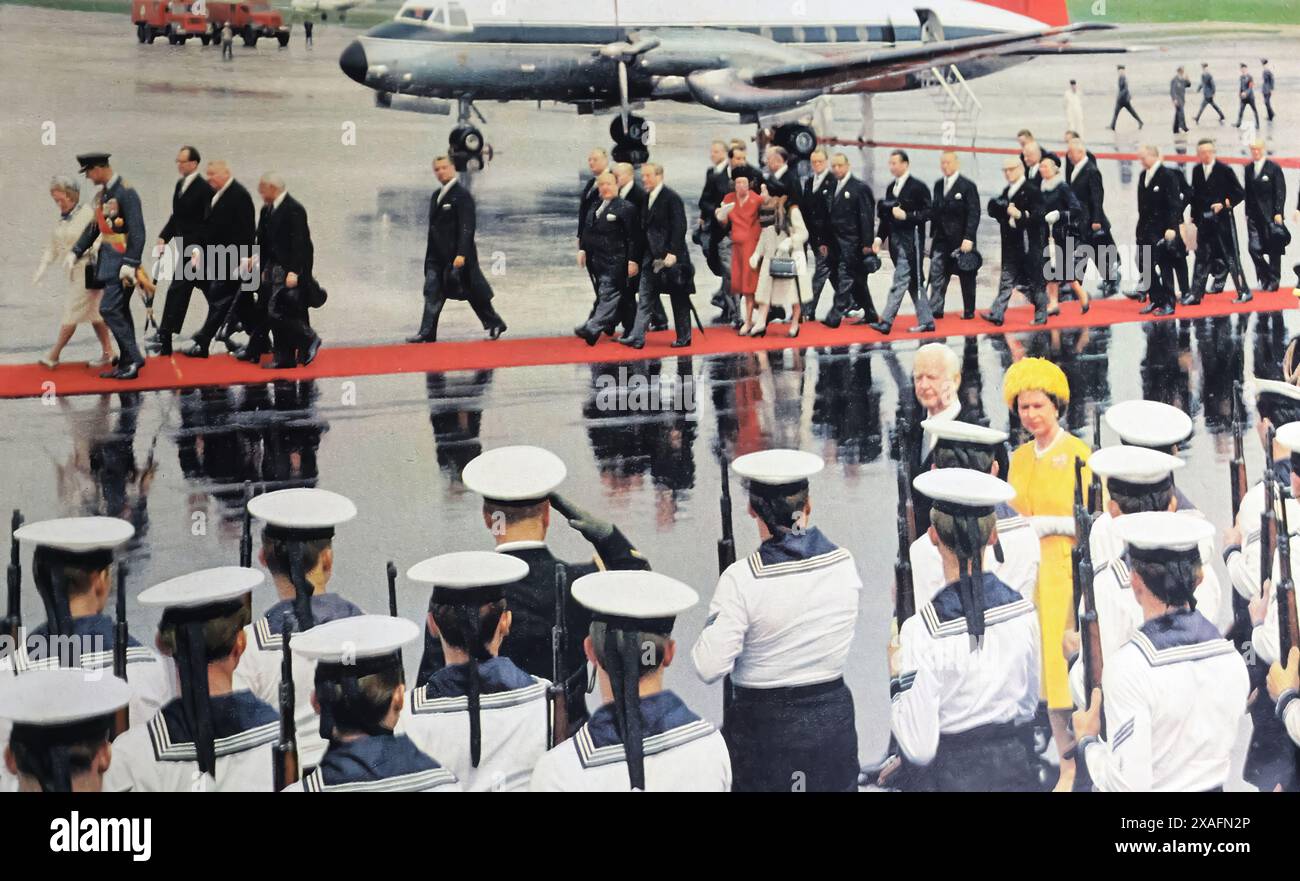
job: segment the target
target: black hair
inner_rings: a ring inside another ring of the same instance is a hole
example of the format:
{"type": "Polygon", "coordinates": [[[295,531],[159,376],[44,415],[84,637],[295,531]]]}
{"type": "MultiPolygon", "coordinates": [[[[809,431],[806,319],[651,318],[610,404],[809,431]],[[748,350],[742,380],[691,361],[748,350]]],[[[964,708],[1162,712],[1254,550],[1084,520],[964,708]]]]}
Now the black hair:
{"type": "Polygon", "coordinates": [[[318,665],[315,686],[318,702],[323,706],[328,704],[331,722],[335,731],[371,733],[380,728],[389,713],[395,691],[405,681],[402,669],[397,665],[356,677],[356,689],[346,688],[341,682],[329,675],[331,665],[318,665]]]}
{"type": "Polygon", "coordinates": [[[1176,607],[1186,605],[1195,610],[1196,602],[1194,591],[1203,568],[1200,557],[1190,555],[1158,561],[1134,558],[1130,553],[1129,560],[1130,568],[1140,576],[1143,582],[1151,593],[1167,605],[1176,607]]]}
{"type": "Polygon", "coordinates": [[[1107,488],[1111,497],[1124,515],[1145,512],[1167,511],[1174,497],[1174,486],[1171,479],[1150,485],[1142,485],[1111,478],[1107,482],[1107,488]]]}
{"type": "Polygon", "coordinates": [[[268,527],[263,527],[262,544],[266,565],[273,575],[290,578],[290,549],[292,545],[300,546],[303,574],[305,575],[315,569],[324,550],[332,546],[332,538],[321,538],[305,540],[293,540],[275,537],[268,527]]]}
{"type": "MultiPolygon", "coordinates": [[[[940,441],[934,451],[933,461],[937,468],[965,468],[986,473],[990,472],[994,462],[1001,462],[994,447],[980,446],[969,444],[950,444],[940,441]]],[[[1007,473],[1003,469],[1001,474],[1007,473]]]]}
{"type": "Polygon", "coordinates": [[[905,163],[910,164],[910,159],[908,153],[902,149],[896,149],[890,152],[889,156],[897,156],[905,163]]]}
{"type": "Polygon", "coordinates": [[[198,163],[201,159],[199,151],[194,146],[184,145],[181,149],[186,151],[190,161],[198,163]]]}
{"type": "Polygon", "coordinates": [[[66,759],[69,788],[73,778],[89,771],[95,756],[109,741],[112,725],[112,716],[101,716],[68,725],[50,727],[18,723],[13,725],[9,744],[19,773],[36,778],[47,791],[62,787],[59,779],[63,774],[56,769],[55,751],[62,751],[66,759]]]}
{"type": "Polygon", "coordinates": [[[759,519],[765,524],[773,536],[779,536],[794,527],[809,499],[809,486],[805,483],[788,493],[756,492],[751,490],[749,500],[750,506],[759,519]]]}
{"type": "Polygon", "coordinates": [[[1276,427],[1300,420],[1300,401],[1272,394],[1267,394],[1259,397],[1257,401],[1257,409],[1261,418],[1266,418],[1276,427]]]}
{"type": "Polygon", "coordinates": [[[431,603],[429,610],[442,637],[450,647],[473,654],[481,653],[494,636],[502,616],[507,609],[507,601],[503,598],[494,602],[485,604],[475,609],[469,606],[431,603]],[[474,623],[468,620],[472,614],[477,616],[478,645],[472,646],[466,644],[468,627],[474,623]]]}
{"type": "MultiPolygon", "coordinates": [[[[624,630],[625,636],[634,638],[639,646],[639,677],[644,677],[662,666],[667,646],[671,638],[669,634],[646,631],[632,632],[624,630]]],[[[589,633],[597,660],[602,668],[609,669],[609,660],[607,656],[607,637],[609,626],[604,620],[593,620],[589,628],[589,633]]]]}

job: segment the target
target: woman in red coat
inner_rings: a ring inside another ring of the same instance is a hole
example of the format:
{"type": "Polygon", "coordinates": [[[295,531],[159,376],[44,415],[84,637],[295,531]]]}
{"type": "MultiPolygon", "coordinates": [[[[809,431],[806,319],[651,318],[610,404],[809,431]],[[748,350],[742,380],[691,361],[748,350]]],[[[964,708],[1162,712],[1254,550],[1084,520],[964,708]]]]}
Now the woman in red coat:
{"type": "Polygon", "coordinates": [[[716,213],[719,223],[728,228],[732,243],[731,258],[731,290],[735,296],[742,298],[744,322],[739,331],[740,335],[747,335],[751,329],[751,318],[758,279],[757,270],[750,266],[750,259],[757,247],[761,232],[758,214],[762,201],[762,196],[753,190],[753,181],[744,170],[738,170],[734,174],[734,191],[726,196],[716,213]]]}

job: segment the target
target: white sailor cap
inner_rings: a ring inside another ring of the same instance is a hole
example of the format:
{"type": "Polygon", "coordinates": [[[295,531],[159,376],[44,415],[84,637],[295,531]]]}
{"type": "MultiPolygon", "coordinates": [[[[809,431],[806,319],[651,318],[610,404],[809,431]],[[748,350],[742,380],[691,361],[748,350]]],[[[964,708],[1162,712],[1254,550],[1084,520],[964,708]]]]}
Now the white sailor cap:
{"type": "Polygon", "coordinates": [[[414,581],[434,584],[431,603],[450,605],[481,605],[495,601],[503,596],[505,586],[522,580],[529,574],[529,565],[522,560],[509,554],[487,551],[448,552],[414,564],[407,572],[407,577],[414,581]]]}
{"type": "Polygon", "coordinates": [[[248,503],[248,514],[266,522],[271,534],[278,537],[304,540],[331,537],[336,526],[356,518],[357,509],[351,500],[337,493],[317,488],[290,488],[254,496],[248,503]]]}
{"type": "Polygon", "coordinates": [[[1252,380],[1257,398],[1266,395],[1275,395],[1295,401],[1300,401],[1300,387],[1284,381],[1262,379],[1257,377],[1252,380]]]}
{"type": "Polygon", "coordinates": [[[773,449],[746,454],[736,458],[731,467],[734,471],[753,485],[773,487],[781,487],[804,482],[824,468],[824,460],[819,456],[809,452],[791,449],[773,449]]]}
{"type": "Polygon", "coordinates": [[[329,664],[351,666],[353,661],[397,655],[403,646],[417,639],[421,632],[420,626],[410,620],[382,615],[359,615],[320,624],[305,632],[293,635],[291,642],[292,652],[307,659],[329,664]]]}
{"type": "Polygon", "coordinates": [[[928,419],[921,422],[921,428],[939,442],[966,444],[987,447],[992,447],[1007,441],[1009,433],[977,424],[951,420],[942,420],[928,419]]]}
{"type": "Polygon", "coordinates": [[[1093,473],[1104,479],[1148,486],[1164,483],[1172,477],[1173,472],[1186,465],[1180,458],[1148,447],[1119,445],[1100,449],[1091,454],[1087,463],[1093,473]]]}
{"type": "Polygon", "coordinates": [[[146,589],[139,594],[138,599],[142,606],[178,609],[195,609],[222,604],[242,598],[265,581],[265,576],[260,570],[236,566],[223,566],[196,571],[167,580],[146,589]]]}
{"type": "Polygon", "coordinates": [[[1144,512],[1125,515],[1114,519],[1113,526],[1119,538],[1126,544],[1130,557],[1159,561],[1196,554],[1199,558],[1201,544],[1214,539],[1214,526],[1203,517],[1191,513],[1190,512],[1144,512]]]}
{"type": "Polygon", "coordinates": [[[1179,408],[1158,401],[1138,400],[1129,400],[1114,404],[1106,410],[1103,417],[1105,422],[1120,438],[1123,443],[1135,446],[1154,448],[1167,448],[1186,441],[1192,433],[1193,425],[1191,417],[1179,408]]]}
{"type": "Polygon", "coordinates": [[[665,575],[650,571],[625,570],[596,572],[581,577],[574,582],[571,589],[574,600],[593,612],[593,618],[623,629],[633,629],[665,634],[670,633],[675,616],[697,604],[699,597],[695,591],[683,583],[665,575]]]}
{"type": "Polygon", "coordinates": [[[1276,429],[1274,439],[1294,455],[1300,454],[1300,422],[1290,422],[1276,429]]]}
{"type": "Polygon", "coordinates": [[[14,538],[44,548],[76,554],[109,551],[127,542],[135,533],[134,526],[126,520],[111,517],[93,516],[54,519],[25,524],[14,533],[14,538]]]}
{"type": "Polygon", "coordinates": [[[73,725],[110,715],[129,703],[132,695],[131,688],[124,680],[101,671],[88,671],[81,668],[34,669],[20,676],[6,676],[0,684],[0,717],[16,724],[46,727],[73,725]]]}
{"type": "Polygon", "coordinates": [[[550,451],[536,446],[516,445],[496,448],[482,453],[466,464],[461,475],[462,482],[471,491],[491,500],[517,503],[538,502],[547,498],[566,478],[567,470],[562,460],[550,451]]]}
{"type": "Polygon", "coordinates": [[[1010,484],[987,473],[965,468],[943,468],[924,472],[914,479],[913,486],[916,491],[930,499],[935,509],[956,515],[980,515],[991,513],[998,504],[1008,502],[1016,496],[1016,492],[1010,484]]]}

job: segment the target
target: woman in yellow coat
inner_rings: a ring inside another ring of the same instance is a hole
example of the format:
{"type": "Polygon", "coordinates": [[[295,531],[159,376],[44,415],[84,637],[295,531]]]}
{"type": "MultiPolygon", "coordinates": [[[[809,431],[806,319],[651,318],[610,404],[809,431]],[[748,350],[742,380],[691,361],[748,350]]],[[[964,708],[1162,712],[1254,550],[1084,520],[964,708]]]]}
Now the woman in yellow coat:
{"type": "MultiPolygon", "coordinates": [[[[1070,609],[1073,594],[1071,554],[1075,542],[1073,512],[1076,457],[1087,463],[1091,448],[1059,425],[1071,397],[1067,378],[1060,368],[1048,360],[1030,357],[1013,364],[1004,379],[1003,393],[1006,404],[1016,412],[1022,425],[1033,438],[1015,450],[1010,459],[1008,480],[1018,493],[1012,505],[1028,519],[1041,539],[1041,557],[1036,598],[1042,637],[1042,687],[1058,752],[1062,756],[1074,743],[1067,727],[1073,707],[1062,643],[1065,630],[1071,626],[1070,609]]],[[[1061,758],[1057,791],[1070,791],[1074,778],[1074,761],[1061,758]]],[[[1090,483],[1091,474],[1085,467],[1083,477],[1085,487],[1090,483]]]]}

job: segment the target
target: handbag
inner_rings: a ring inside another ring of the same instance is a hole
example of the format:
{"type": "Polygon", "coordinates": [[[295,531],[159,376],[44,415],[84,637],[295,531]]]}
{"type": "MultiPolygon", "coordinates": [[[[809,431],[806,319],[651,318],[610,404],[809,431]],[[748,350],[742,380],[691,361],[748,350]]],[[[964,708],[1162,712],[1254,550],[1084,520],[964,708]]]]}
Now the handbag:
{"type": "Polygon", "coordinates": [[[85,283],[84,285],[87,290],[103,290],[106,284],[97,278],[96,263],[88,261],[84,266],[85,276],[85,283]]]}
{"type": "Polygon", "coordinates": [[[774,279],[791,279],[797,277],[796,260],[792,257],[773,257],[768,261],[769,269],[769,276],[774,279]]]}

